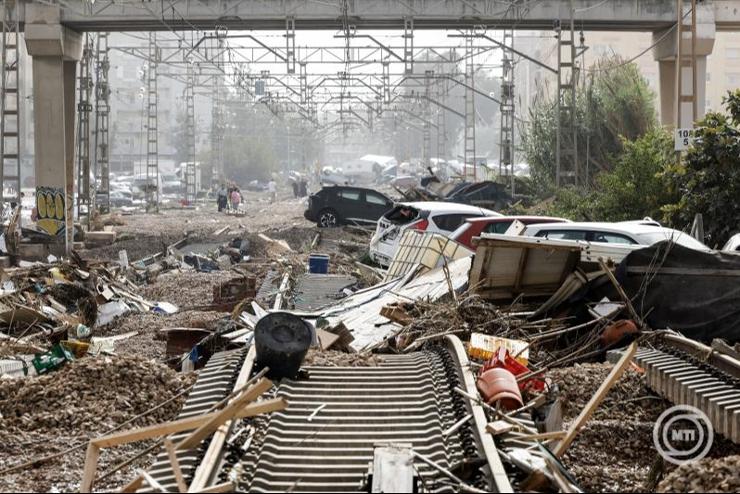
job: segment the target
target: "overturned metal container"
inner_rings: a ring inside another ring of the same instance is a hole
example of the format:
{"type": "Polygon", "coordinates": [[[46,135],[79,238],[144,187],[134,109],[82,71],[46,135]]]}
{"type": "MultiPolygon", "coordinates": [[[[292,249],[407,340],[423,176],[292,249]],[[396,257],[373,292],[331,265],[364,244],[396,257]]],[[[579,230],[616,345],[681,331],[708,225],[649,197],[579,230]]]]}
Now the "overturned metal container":
{"type": "Polygon", "coordinates": [[[277,312],[266,315],[256,323],[255,334],[256,362],[260,368],[269,367],[267,375],[270,379],[277,380],[285,378],[294,379],[297,375],[301,365],[312,342],[314,331],[311,325],[299,317],[285,312],[277,312]]]}

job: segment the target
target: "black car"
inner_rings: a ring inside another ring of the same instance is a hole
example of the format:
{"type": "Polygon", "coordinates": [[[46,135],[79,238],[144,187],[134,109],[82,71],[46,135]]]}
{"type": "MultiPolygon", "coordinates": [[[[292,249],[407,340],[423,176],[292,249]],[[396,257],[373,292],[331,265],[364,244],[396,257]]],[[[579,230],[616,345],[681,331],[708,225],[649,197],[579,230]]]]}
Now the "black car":
{"type": "Polygon", "coordinates": [[[329,186],[322,189],[309,197],[308,207],[304,214],[305,218],[316,223],[321,227],[332,227],[344,224],[364,224],[375,223],[386,212],[393,207],[394,202],[383,194],[373,190],[356,187],[342,186],[329,186]]]}

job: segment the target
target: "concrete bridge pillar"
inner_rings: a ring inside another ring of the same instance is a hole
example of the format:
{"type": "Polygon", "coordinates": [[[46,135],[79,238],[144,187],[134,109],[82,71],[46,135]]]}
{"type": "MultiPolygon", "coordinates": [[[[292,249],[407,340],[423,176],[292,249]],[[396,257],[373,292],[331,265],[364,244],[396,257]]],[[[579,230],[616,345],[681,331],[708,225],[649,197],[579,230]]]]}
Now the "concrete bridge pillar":
{"type": "MultiPolygon", "coordinates": [[[[705,113],[707,65],[707,57],[713,50],[716,30],[714,10],[711,2],[697,3],[696,55],[697,75],[697,115],[693,115],[693,106],[691,101],[679,101],[677,94],[677,69],[681,71],[682,96],[692,96],[693,89],[691,59],[691,14],[685,16],[681,48],[683,63],[678,62],[678,44],[677,27],[660,40],[666,34],[665,30],[653,33],[653,43],[657,43],[653,49],[654,59],[659,62],[660,100],[661,123],[666,126],[685,128],[693,127],[693,122],[703,117],[705,113]],[[681,104],[681,122],[677,122],[677,104],[681,104]]],[[[688,4],[684,9],[684,13],[691,11],[688,4]]]]}
{"type": "Polygon", "coordinates": [[[81,59],[83,45],[81,35],[60,25],[60,7],[30,3],[26,8],[25,39],[28,52],[33,60],[34,138],[37,222],[40,228],[64,241],[69,252],[73,244],[73,208],[74,198],[75,106],[76,62],[81,59]]]}

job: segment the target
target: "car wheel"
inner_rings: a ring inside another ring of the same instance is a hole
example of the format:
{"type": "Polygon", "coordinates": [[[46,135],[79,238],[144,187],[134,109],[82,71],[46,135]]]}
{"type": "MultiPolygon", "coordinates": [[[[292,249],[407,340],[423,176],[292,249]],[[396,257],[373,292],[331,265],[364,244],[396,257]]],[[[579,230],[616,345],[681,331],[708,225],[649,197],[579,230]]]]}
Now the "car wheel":
{"type": "Polygon", "coordinates": [[[335,227],[339,225],[339,219],[337,214],[332,210],[327,209],[321,211],[319,215],[319,219],[318,223],[319,227],[326,228],[335,227]]]}

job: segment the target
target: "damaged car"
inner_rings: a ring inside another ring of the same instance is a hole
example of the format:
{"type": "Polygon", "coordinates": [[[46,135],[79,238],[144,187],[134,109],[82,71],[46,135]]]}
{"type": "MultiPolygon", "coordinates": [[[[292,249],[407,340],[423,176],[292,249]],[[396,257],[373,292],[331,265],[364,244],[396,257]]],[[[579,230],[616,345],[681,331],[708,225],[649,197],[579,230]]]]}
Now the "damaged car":
{"type": "Polygon", "coordinates": [[[519,221],[525,225],[547,223],[565,223],[570,221],[563,218],[539,216],[500,216],[488,217],[469,218],[457,229],[450,236],[450,238],[473,250],[473,238],[477,237],[484,233],[504,234],[515,221],[519,221]]]}
{"type": "Polygon", "coordinates": [[[377,225],[376,232],[370,242],[369,256],[376,263],[382,266],[388,266],[394,256],[404,232],[408,229],[441,234],[446,236],[455,230],[469,218],[475,218],[489,216],[502,216],[494,211],[469,205],[445,202],[412,202],[399,204],[380,218],[377,225]]]}

